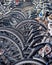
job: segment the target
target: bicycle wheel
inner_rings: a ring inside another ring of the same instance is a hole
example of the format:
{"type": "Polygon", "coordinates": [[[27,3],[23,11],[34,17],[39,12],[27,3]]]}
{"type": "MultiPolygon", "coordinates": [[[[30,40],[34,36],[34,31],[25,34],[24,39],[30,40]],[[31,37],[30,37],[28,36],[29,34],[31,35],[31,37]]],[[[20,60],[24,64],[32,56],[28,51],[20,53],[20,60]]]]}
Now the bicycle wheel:
{"type": "Polygon", "coordinates": [[[35,26],[35,30],[39,29],[41,26],[41,30],[42,29],[46,31],[47,29],[43,24],[36,22],[38,21],[32,20],[25,20],[23,21],[16,26],[16,29],[19,29],[19,31],[23,36],[25,40],[26,43],[29,38],[29,35],[31,31],[31,26],[34,25],[35,26]]]}
{"type": "MultiPolygon", "coordinates": [[[[5,35],[1,35],[1,32],[0,34],[0,59],[3,59],[1,61],[5,63],[6,65],[15,64],[15,62],[19,61],[19,60],[23,59],[23,55],[22,50],[21,50],[19,45],[13,40],[9,37],[5,35]]],[[[0,63],[1,63],[1,62],[0,61],[0,63]]]]}
{"type": "Polygon", "coordinates": [[[24,12],[16,11],[13,11],[9,12],[7,16],[11,16],[12,18],[12,16],[18,18],[22,21],[27,18],[26,17],[23,13],[24,12]]]}
{"type": "Polygon", "coordinates": [[[32,59],[25,59],[15,64],[16,65],[45,65],[45,62],[43,60],[36,58],[32,59]]]}
{"type": "Polygon", "coordinates": [[[21,17],[17,18],[14,16],[7,16],[0,19],[0,26],[12,27],[14,27],[21,22],[20,18],[21,17]]]}
{"type": "Polygon", "coordinates": [[[23,37],[19,32],[12,28],[0,27],[0,32],[4,34],[2,35],[7,35],[8,36],[15,41],[16,41],[17,45],[18,43],[21,48],[22,50],[24,47],[24,45],[23,45],[25,42],[23,37]]]}

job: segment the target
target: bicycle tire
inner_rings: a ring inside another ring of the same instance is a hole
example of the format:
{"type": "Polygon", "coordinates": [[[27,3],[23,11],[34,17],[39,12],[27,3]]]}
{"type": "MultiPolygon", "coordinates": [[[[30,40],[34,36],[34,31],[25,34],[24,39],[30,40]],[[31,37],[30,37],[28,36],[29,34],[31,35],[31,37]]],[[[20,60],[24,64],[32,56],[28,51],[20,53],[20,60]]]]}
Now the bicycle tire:
{"type": "Polygon", "coordinates": [[[28,63],[33,64],[34,62],[34,65],[36,64],[39,65],[45,65],[45,62],[43,61],[40,60],[42,59],[35,58],[33,59],[25,59],[21,61],[14,65],[23,65],[24,64],[25,65],[26,62],[28,64],[26,65],[30,65],[28,63]]]}

